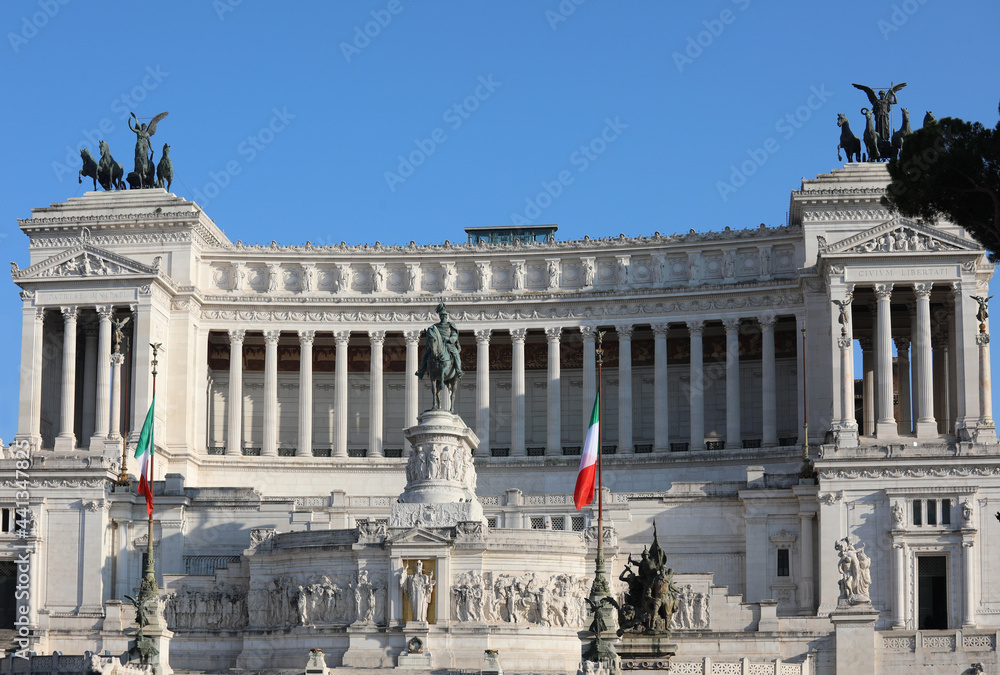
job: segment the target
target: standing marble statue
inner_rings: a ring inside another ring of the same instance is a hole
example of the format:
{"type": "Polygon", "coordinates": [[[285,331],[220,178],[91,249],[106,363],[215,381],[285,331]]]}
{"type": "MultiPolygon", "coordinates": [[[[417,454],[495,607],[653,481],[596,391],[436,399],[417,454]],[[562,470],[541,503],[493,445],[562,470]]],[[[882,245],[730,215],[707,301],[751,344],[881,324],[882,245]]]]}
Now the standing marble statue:
{"type": "Polygon", "coordinates": [[[864,552],[864,544],[859,544],[857,547],[851,542],[849,536],[837,541],[835,546],[840,558],[838,567],[842,577],[839,583],[841,588],[840,603],[852,605],[870,602],[869,590],[871,583],[870,566],[872,561],[864,552]]]}
{"type": "Polygon", "coordinates": [[[429,575],[424,573],[422,561],[418,560],[413,574],[409,574],[406,566],[402,570],[399,583],[410,602],[412,614],[412,620],[418,622],[426,622],[428,610],[434,587],[436,583],[433,578],[433,572],[429,575]]]}

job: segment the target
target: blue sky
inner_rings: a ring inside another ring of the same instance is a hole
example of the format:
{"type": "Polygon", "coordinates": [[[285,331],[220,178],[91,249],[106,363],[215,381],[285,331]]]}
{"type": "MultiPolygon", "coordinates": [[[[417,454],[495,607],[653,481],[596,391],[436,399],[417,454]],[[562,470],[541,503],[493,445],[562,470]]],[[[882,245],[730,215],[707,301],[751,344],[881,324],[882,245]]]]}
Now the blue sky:
{"type": "MultiPolygon", "coordinates": [[[[281,3],[228,0],[87,3],[82,0],[5,1],[0,7],[0,80],[3,86],[4,161],[0,163],[0,244],[8,259],[26,265],[27,244],[14,219],[90,189],[76,182],[81,142],[97,155],[97,140],[106,139],[116,159],[131,168],[134,137],[125,124],[130,110],[143,119],[168,110],[153,139],[154,150],[169,142],[176,176],[172,192],[198,201],[232,240],[287,243],[437,243],[464,240],[466,227],[557,222],[561,239],[783,224],[792,188],[837,166],[837,113],[845,112],[859,136],[866,99],[851,82],[880,87],[907,81],[898,98],[918,126],[925,111],[995,124],[999,97],[995,35],[1000,5],[993,1],[880,0],[802,3],[731,0],[691,3],[552,0],[456,3],[398,0],[281,3]],[[734,182],[733,170],[753,156],[753,174],[734,182]],[[547,184],[555,198],[536,200],[547,184]]],[[[9,355],[0,366],[0,437],[9,442],[15,429],[21,302],[8,276],[0,293],[0,350],[9,355]]]]}

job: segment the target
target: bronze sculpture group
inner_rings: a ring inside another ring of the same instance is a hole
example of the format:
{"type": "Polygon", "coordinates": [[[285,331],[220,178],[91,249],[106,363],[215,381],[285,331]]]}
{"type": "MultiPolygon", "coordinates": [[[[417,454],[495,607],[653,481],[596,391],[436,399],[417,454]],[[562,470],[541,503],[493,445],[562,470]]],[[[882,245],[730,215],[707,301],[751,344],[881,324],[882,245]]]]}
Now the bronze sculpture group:
{"type": "Polygon", "coordinates": [[[638,561],[629,556],[619,579],[627,584],[628,589],[624,597],[624,604],[618,607],[618,634],[622,636],[625,632],[663,634],[668,633],[671,626],[671,619],[677,609],[677,597],[680,591],[673,580],[673,569],[667,567],[665,553],[657,542],[655,523],[653,542],[649,549],[644,549],[638,561]]]}
{"type": "Polygon", "coordinates": [[[78,174],[78,183],[82,183],[83,176],[93,179],[93,188],[96,192],[98,183],[105,191],[125,189],[127,181],[129,189],[164,187],[169,190],[172,183],[173,171],[169,153],[170,146],[165,143],[159,163],[154,165],[154,153],[150,146],[151,137],[155,134],[158,122],[168,115],[168,112],[162,112],[152,118],[148,124],[139,122],[133,112],[128,122],[129,129],[136,134],[135,159],[134,170],[125,175],[123,165],[115,161],[111,155],[108,144],[102,139],[99,144],[100,160],[96,162],[87,147],[81,150],[82,167],[78,174]]]}
{"type": "Polygon", "coordinates": [[[840,140],[837,147],[838,161],[842,161],[840,152],[842,148],[847,153],[847,162],[867,162],[888,161],[898,157],[906,136],[912,132],[908,109],[902,108],[902,122],[900,128],[895,131],[891,130],[890,119],[891,107],[898,103],[896,93],[906,86],[905,82],[893,86],[886,90],[879,91],[877,95],[873,89],[864,85],[852,84],[856,88],[865,92],[872,108],[862,108],[861,112],[867,118],[863,139],[866,153],[862,154],[862,140],[852,133],[848,120],[844,114],[839,114],[837,123],[841,130],[840,140]]]}

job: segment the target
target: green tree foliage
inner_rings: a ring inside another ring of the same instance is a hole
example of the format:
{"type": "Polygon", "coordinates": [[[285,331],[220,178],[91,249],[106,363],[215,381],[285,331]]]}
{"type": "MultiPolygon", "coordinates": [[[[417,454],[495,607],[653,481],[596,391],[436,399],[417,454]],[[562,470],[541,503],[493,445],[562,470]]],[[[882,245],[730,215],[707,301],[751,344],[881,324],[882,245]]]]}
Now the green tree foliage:
{"type": "Polygon", "coordinates": [[[933,220],[944,218],[965,228],[988,252],[994,262],[1000,259],[1000,121],[994,129],[988,129],[978,122],[972,123],[955,118],[944,118],[936,123],[932,122],[906,136],[898,159],[889,162],[888,170],[892,180],[882,201],[886,207],[905,216],[933,220]]]}

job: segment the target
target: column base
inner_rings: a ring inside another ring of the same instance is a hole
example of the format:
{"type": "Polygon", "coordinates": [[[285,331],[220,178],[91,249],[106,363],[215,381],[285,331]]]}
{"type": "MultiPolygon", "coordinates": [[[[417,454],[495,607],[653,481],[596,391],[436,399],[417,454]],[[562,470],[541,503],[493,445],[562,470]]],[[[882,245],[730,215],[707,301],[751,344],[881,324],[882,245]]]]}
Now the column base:
{"type": "Polygon", "coordinates": [[[94,452],[103,453],[105,449],[107,441],[107,434],[95,434],[90,438],[89,447],[89,451],[94,452]]]}
{"type": "Polygon", "coordinates": [[[27,434],[23,435],[19,434],[14,436],[14,443],[16,444],[27,443],[31,453],[41,449],[42,440],[41,436],[34,436],[27,434]]]}
{"type": "Polygon", "coordinates": [[[61,435],[56,437],[54,443],[54,450],[58,452],[61,451],[71,452],[76,450],[76,440],[75,435],[71,434],[64,436],[61,435]]]}
{"type": "Polygon", "coordinates": [[[895,420],[879,420],[876,425],[876,437],[880,439],[893,438],[898,437],[898,427],[895,420]]]}
{"type": "Polygon", "coordinates": [[[841,425],[841,427],[834,430],[834,439],[838,446],[844,448],[853,448],[858,447],[859,443],[858,429],[856,425],[841,425]]]}
{"type": "Polygon", "coordinates": [[[918,420],[916,423],[916,436],[920,438],[938,437],[940,434],[937,423],[933,418],[926,420],[918,420]]]}

